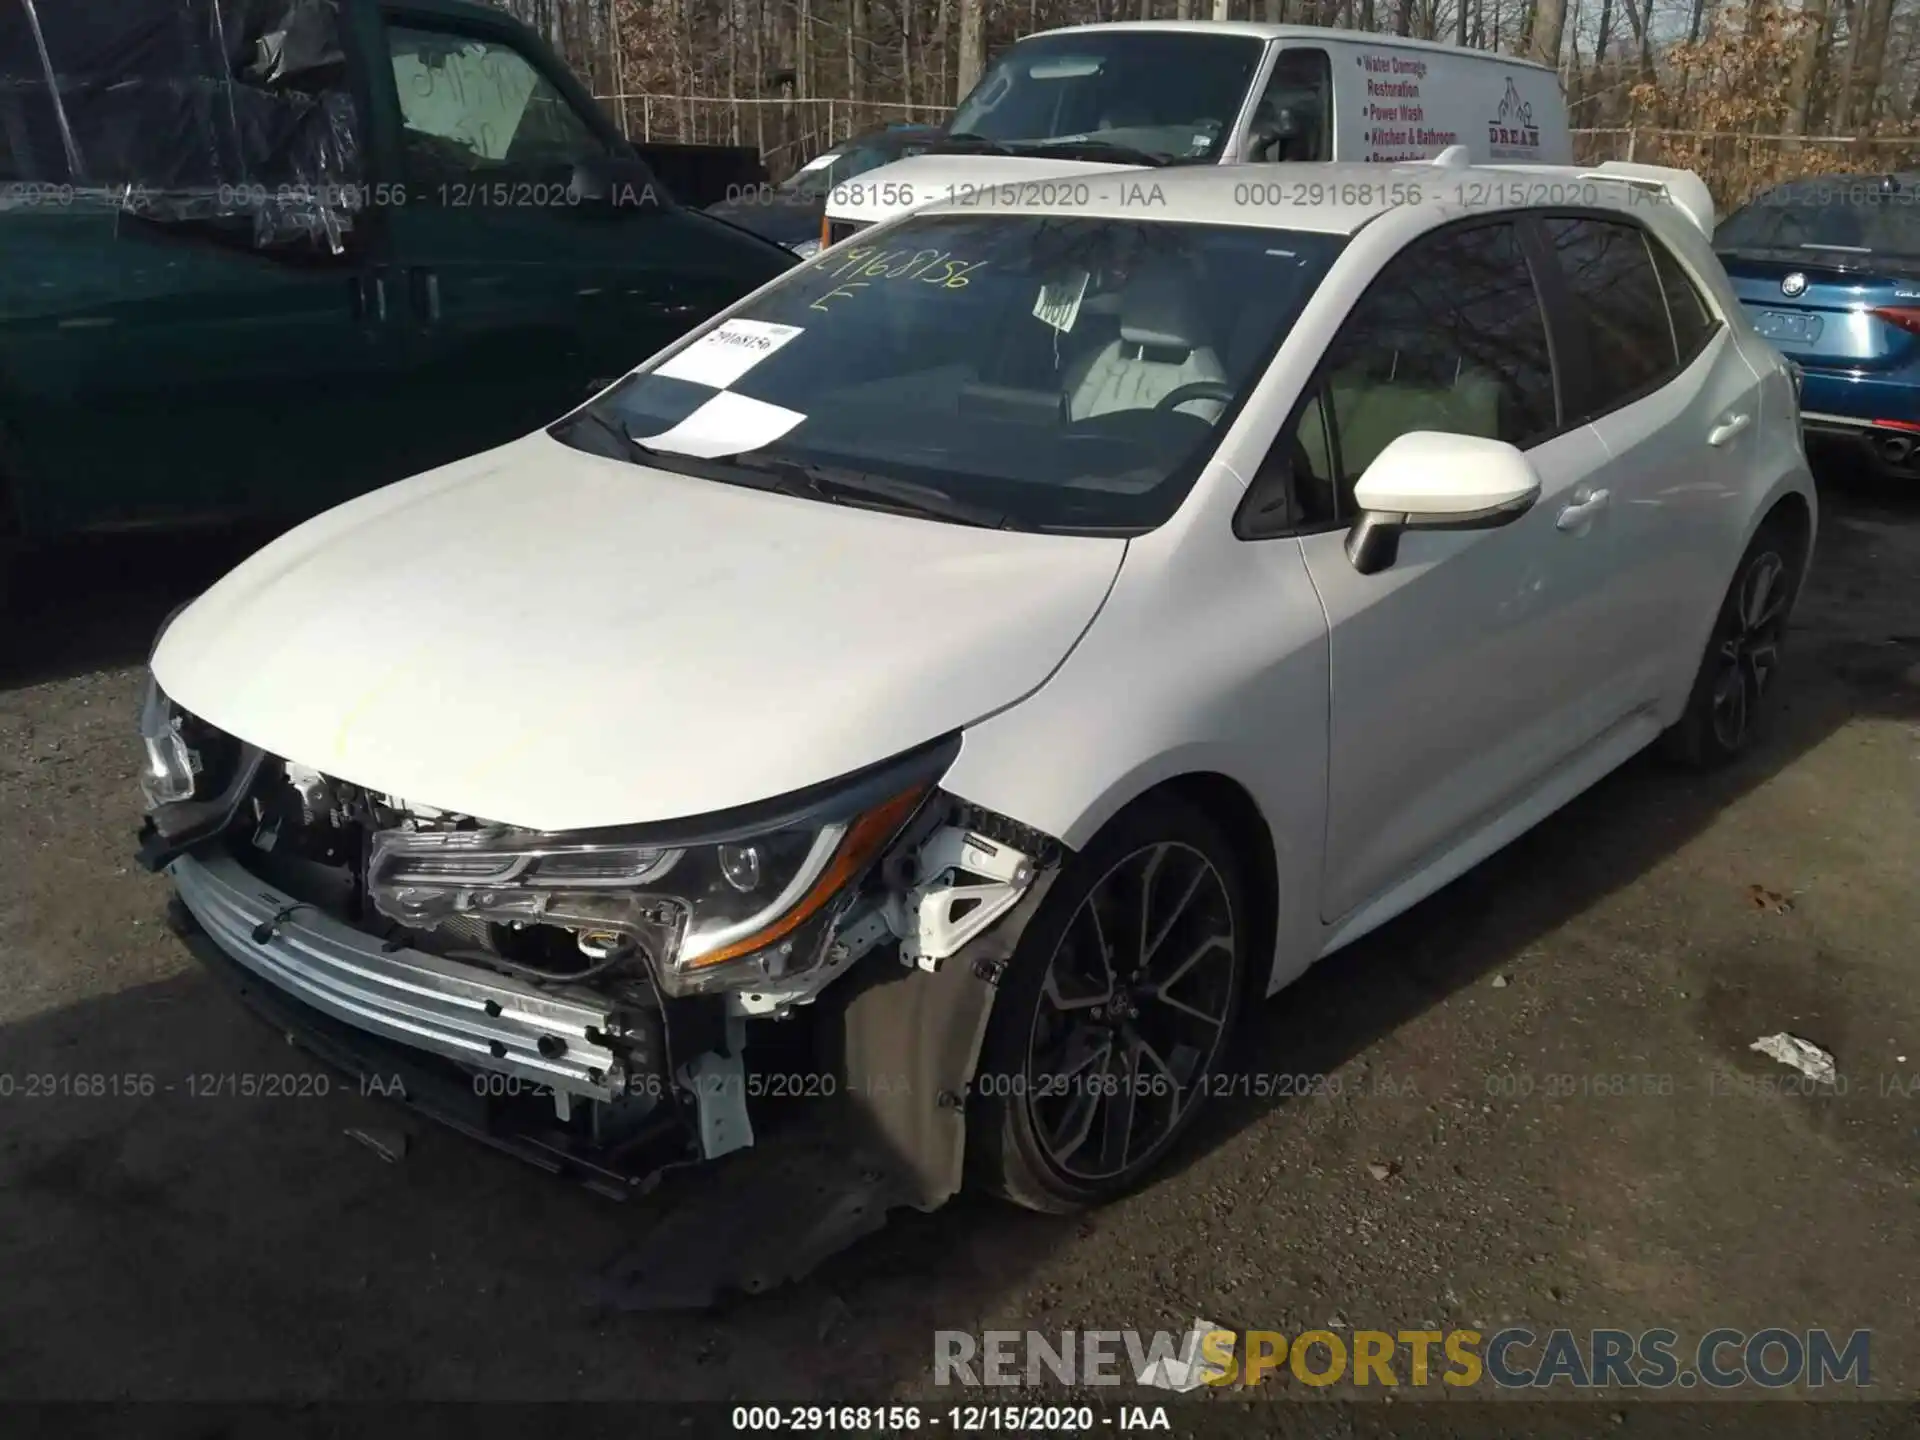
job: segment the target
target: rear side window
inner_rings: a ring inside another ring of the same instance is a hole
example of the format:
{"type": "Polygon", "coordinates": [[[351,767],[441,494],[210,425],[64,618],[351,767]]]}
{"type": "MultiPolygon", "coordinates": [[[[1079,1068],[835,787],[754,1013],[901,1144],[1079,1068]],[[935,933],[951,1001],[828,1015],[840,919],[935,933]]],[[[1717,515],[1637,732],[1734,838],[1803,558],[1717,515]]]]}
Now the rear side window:
{"type": "Polygon", "coordinates": [[[1649,237],[1648,243],[1666,302],[1674,338],[1678,364],[1684,366],[1697,354],[1717,328],[1718,323],[1702,296],[1672,253],[1656,239],[1649,237]]]}
{"type": "Polygon", "coordinates": [[[1569,290],[1574,319],[1586,341],[1589,385],[1579,420],[1602,414],[1653,388],[1676,368],[1677,356],[1666,296],[1644,233],[1640,227],[1586,217],[1547,216],[1540,222],[1569,290]]]}

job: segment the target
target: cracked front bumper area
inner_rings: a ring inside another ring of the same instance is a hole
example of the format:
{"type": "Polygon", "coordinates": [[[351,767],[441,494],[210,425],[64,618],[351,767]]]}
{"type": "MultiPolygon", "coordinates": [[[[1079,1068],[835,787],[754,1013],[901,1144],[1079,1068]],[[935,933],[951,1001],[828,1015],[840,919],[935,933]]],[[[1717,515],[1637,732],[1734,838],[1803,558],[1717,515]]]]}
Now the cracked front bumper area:
{"type": "Polygon", "coordinates": [[[358,1081],[362,1093],[400,1102],[436,1123],[561,1178],[573,1179],[605,1196],[619,1200],[650,1187],[667,1168],[688,1158],[684,1130],[669,1108],[656,1113],[650,1125],[634,1127],[609,1144],[581,1126],[560,1124],[545,1086],[537,1097],[477,1082],[471,1070],[445,1057],[390,1040],[307,1004],[228,954],[177,894],[168,903],[167,923],[207,972],[257,1018],[328,1067],[358,1081]]]}
{"type": "Polygon", "coordinates": [[[185,856],[167,866],[182,903],[213,942],[233,960],[301,1002],[337,1020],[401,1044],[581,1099],[611,1101],[626,1094],[631,1077],[605,1039],[622,1024],[610,1004],[590,994],[562,995],[416,950],[392,947],[266,885],[230,858],[185,856]]]}
{"type": "Polygon", "coordinates": [[[433,954],[402,927],[367,928],[300,865],[271,866],[233,836],[211,833],[151,854],[175,885],[168,920],[207,969],[288,1040],[362,1081],[362,1093],[395,1099],[471,1137],[617,1198],[662,1187],[673,1202],[651,1233],[601,1279],[600,1299],[619,1308],[676,1309],[709,1305],[728,1292],[755,1293],[802,1275],[903,1208],[933,1210],[962,1188],[966,1148],[965,1097],[1002,971],[1057,871],[1057,845],[988,814],[951,804],[905,835],[831,942],[807,993],[669,996],[628,984],[600,987],[529,982],[453,953],[433,954]]]}

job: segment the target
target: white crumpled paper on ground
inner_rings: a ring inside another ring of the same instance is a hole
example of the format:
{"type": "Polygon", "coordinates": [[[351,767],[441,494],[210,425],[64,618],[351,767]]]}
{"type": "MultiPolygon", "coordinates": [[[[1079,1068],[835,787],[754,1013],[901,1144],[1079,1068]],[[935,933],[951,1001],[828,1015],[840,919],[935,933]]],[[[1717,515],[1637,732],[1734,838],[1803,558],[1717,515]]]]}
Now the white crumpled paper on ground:
{"type": "Polygon", "coordinates": [[[1750,1044],[1749,1049],[1766,1055],[1794,1069],[1818,1083],[1834,1084],[1838,1075],[1833,1055],[1808,1041],[1784,1032],[1758,1038],[1750,1044]]]}

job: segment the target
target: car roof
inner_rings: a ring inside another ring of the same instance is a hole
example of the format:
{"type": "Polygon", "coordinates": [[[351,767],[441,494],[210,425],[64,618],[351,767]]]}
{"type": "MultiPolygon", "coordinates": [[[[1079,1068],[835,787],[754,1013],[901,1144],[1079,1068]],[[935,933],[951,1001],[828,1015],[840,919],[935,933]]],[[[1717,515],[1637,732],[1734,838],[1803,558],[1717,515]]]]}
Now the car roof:
{"type": "MultiPolygon", "coordinates": [[[[983,188],[996,194],[990,213],[1069,214],[1131,220],[1156,219],[1192,223],[1257,227],[1350,236],[1389,211],[1411,208],[1430,211],[1439,219],[1521,208],[1532,185],[1516,184],[1516,177],[1549,174],[1563,182],[1579,177],[1579,198],[1560,203],[1626,209],[1645,208],[1648,198],[1621,179],[1579,172],[1576,168],[1335,162],[1301,166],[1249,164],[1103,170],[1057,175],[1037,182],[983,188]]],[[[923,205],[916,213],[987,213],[976,197],[923,205]]]]}
{"type": "Polygon", "coordinates": [[[1026,39],[1076,33],[1107,32],[1158,32],[1240,36],[1264,40],[1298,40],[1317,42],[1330,39],[1360,43],[1376,49],[1407,49],[1444,54],[1480,61],[1489,61],[1513,68],[1528,68],[1553,72],[1553,67],[1510,55],[1463,48],[1443,42],[1328,27],[1243,21],[1127,21],[1060,27],[1020,37],[1026,39]]]}

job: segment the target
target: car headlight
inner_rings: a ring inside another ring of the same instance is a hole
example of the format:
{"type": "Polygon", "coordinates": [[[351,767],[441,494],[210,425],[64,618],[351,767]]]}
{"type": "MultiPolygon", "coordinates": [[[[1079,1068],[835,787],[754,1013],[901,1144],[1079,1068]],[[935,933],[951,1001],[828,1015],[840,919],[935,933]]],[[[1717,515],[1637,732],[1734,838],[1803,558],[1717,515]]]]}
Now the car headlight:
{"type": "MultiPolygon", "coordinates": [[[[555,834],[500,827],[431,831],[395,829],[377,833],[369,856],[367,890],[379,912],[412,929],[429,929],[455,915],[508,924],[557,926],[574,932],[582,950],[598,956],[633,948],[646,954],[667,994],[684,995],[760,985],[817,965],[828,921],[930,793],[938,772],[922,760],[904,772],[895,766],[836,795],[758,826],[731,828],[682,840],[643,832],[555,834]]],[[[953,752],[942,747],[939,769],[953,752]]]]}
{"type": "Polygon", "coordinates": [[[809,238],[790,247],[795,254],[803,258],[807,258],[817,254],[821,248],[821,241],[817,238],[809,238]]]}
{"type": "Polygon", "coordinates": [[[194,798],[203,766],[201,757],[188,742],[184,732],[186,718],[175,709],[150,673],[142,706],[140,729],[145,755],[140,781],[141,789],[149,810],[194,798]]]}
{"type": "Polygon", "coordinates": [[[150,646],[147,680],[140,716],[140,732],[145,754],[140,783],[149,810],[194,798],[204,766],[202,757],[187,736],[188,717],[173,705],[159,685],[150,665],[169,627],[191,602],[183,602],[163,617],[150,646]]]}

